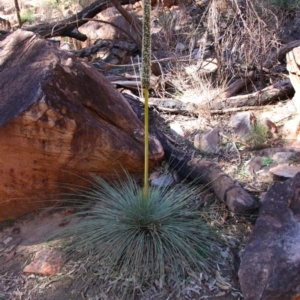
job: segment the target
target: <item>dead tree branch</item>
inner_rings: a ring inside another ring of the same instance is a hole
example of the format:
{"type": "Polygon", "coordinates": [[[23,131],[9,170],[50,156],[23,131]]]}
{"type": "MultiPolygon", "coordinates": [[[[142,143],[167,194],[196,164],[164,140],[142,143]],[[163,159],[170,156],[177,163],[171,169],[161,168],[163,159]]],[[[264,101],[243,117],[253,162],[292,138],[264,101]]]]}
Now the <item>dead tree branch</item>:
{"type": "Polygon", "coordinates": [[[255,72],[253,71],[251,71],[247,76],[239,79],[235,81],[224,90],[217,96],[218,99],[222,99],[227,98],[234,96],[246,86],[249,84],[254,77],[255,72]]]}
{"type": "MultiPolygon", "coordinates": [[[[85,8],[81,11],[62,21],[35,25],[31,26],[27,26],[22,29],[29,31],[31,31],[40,35],[45,38],[60,36],[66,36],[74,38],[81,41],[85,41],[87,38],[87,36],[79,32],[78,28],[87,22],[92,18],[105,9],[111,6],[111,2],[106,0],[97,0],[85,8]]],[[[129,0],[117,0],[121,4],[129,4],[129,0]]]]}
{"type": "Polygon", "coordinates": [[[134,30],[136,35],[136,39],[135,41],[139,49],[142,50],[142,22],[135,16],[131,14],[124,9],[121,4],[118,0],[111,0],[111,1],[116,8],[120,13],[127,21],[129,25],[130,28],[129,31],[134,30]]]}
{"type": "Polygon", "coordinates": [[[245,95],[241,95],[223,99],[215,99],[209,103],[203,104],[198,106],[198,109],[204,108],[208,108],[214,110],[221,110],[230,108],[234,108],[246,106],[256,106],[265,105],[276,101],[281,100],[287,99],[293,97],[295,91],[289,79],[283,80],[254,93],[247,94],[245,95]]]}

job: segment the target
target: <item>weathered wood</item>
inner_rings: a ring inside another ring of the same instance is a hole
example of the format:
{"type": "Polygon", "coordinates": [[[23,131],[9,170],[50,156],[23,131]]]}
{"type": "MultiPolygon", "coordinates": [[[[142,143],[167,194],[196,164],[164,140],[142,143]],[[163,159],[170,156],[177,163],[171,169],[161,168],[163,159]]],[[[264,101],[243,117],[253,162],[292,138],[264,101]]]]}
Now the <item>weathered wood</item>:
{"type": "Polygon", "coordinates": [[[110,0],[119,12],[127,21],[130,26],[127,27],[135,31],[136,41],[135,39],[136,44],[141,51],[142,51],[142,23],[135,15],[131,14],[122,7],[121,3],[117,0],[110,0]]]}
{"type": "MultiPolygon", "coordinates": [[[[111,6],[111,2],[106,0],[97,0],[88,6],[78,13],[75,14],[70,17],[59,22],[55,22],[24,27],[22,28],[28,31],[31,31],[40,35],[45,38],[60,36],[66,36],[71,37],[77,39],[81,41],[85,41],[88,37],[86,35],[82,34],[78,31],[78,28],[87,22],[92,18],[105,9],[111,6]]],[[[122,4],[129,4],[129,0],[117,0],[122,4]]]]}
{"type": "Polygon", "coordinates": [[[138,47],[136,45],[127,41],[120,40],[114,41],[112,41],[104,40],[90,47],[82,49],[82,50],[75,51],[73,52],[76,56],[81,57],[87,57],[98,52],[99,51],[103,48],[113,48],[122,49],[131,52],[135,51],[138,47]]]}
{"type": "MultiPolygon", "coordinates": [[[[88,185],[89,173],[95,173],[105,178],[113,177],[118,173],[123,174],[123,167],[131,173],[142,173],[144,164],[143,123],[138,119],[125,99],[94,67],[78,58],[56,48],[51,42],[39,38],[31,32],[18,30],[0,43],[0,159],[1,164],[0,179],[0,221],[16,217],[45,205],[51,205],[50,199],[57,199],[64,190],[59,184],[73,184],[83,186],[88,185]]],[[[150,166],[163,156],[163,150],[158,140],[152,138],[150,145],[150,166]]]]}
{"type": "Polygon", "coordinates": [[[247,76],[242,78],[238,79],[231,84],[220,93],[216,98],[221,99],[228,98],[234,96],[245,87],[249,84],[254,77],[255,72],[253,71],[251,71],[247,76]]]}
{"type": "Polygon", "coordinates": [[[256,110],[262,110],[267,108],[267,105],[263,106],[247,106],[232,108],[225,109],[219,110],[210,110],[209,113],[212,114],[223,114],[237,112],[241,111],[256,110]]]}
{"type": "Polygon", "coordinates": [[[228,98],[222,99],[215,99],[208,103],[205,103],[198,105],[198,109],[207,108],[214,110],[219,110],[231,108],[235,107],[252,106],[256,106],[268,104],[281,100],[292,98],[295,92],[290,80],[282,80],[257,92],[249,94],[236,96],[228,98]]]}
{"type": "Polygon", "coordinates": [[[260,91],[251,94],[241,95],[223,99],[217,98],[209,102],[205,102],[200,104],[190,103],[184,103],[177,99],[163,98],[149,98],[149,105],[154,106],[158,109],[172,113],[181,114],[197,114],[198,111],[205,110],[213,114],[219,114],[243,110],[249,110],[253,106],[258,107],[262,105],[266,105],[277,101],[292,98],[295,92],[290,80],[283,80],[260,91]]]}
{"type": "Polygon", "coordinates": [[[285,63],[284,61],[286,54],[292,50],[294,48],[300,46],[300,40],[295,40],[284,45],[276,51],[274,51],[269,55],[269,59],[264,62],[263,67],[265,69],[270,69],[277,65],[279,61],[281,63],[285,63]]]}
{"type": "Polygon", "coordinates": [[[296,40],[284,45],[278,50],[277,55],[277,60],[281,62],[285,59],[287,53],[294,49],[295,48],[299,46],[300,46],[300,40],[296,40]]]}
{"type": "MultiPolygon", "coordinates": [[[[140,90],[142,85],[142,84],[140,80],[116,80],[110,82],[115,85],[120,86],[131,88],[136,90],[140,90]]],[[[160,78],[153,75],[152,75],[150,79],[150,88],[155,88],[157,85],[159,79],[160,78]]],[[[141,101],[143,101],[142,98],[141,101]]]]}
{"type": "Polygon", "coordinates": [[[258,208],[258,204],[250,194],[249,194],[236,182],[228,175],[222,171],[220,167],[213,163],[204,159],[199,159],[193,158],[191,159],[171,146],[169,142],[161,134],[157,135],[165,151],[165,156],[169,162],[178,172],[182,177],[192,179],[196,182],[206,185],[211,188],[220,201],[225,203],[230,210],[235,213],[248,213],[252,212],[258,208]]]}

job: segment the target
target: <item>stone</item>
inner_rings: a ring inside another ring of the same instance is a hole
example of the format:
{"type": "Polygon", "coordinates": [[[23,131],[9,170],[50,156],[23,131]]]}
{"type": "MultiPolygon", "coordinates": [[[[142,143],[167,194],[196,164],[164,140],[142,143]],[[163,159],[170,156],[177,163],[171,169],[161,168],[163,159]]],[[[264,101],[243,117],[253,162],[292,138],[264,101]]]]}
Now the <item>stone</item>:
{"type": "Polygon", "coordinates": [[[168,126],[170,126],[170,133],[177,137],[184,137],[184,135],[185,135],[183,130],[180,124],[176,123],[172,123],[168,126]]]}
{"type": "Polygon", "coordinates": [[[293,102],[297,112],[300,113],[300,62],[300,46],[295,48],[291,51],[286,54],[287,68],[289,72],[289,77],[292,84],[295,90],[295,93],[293,98],[293,102]]]}
{"type": "Polygon", "coordinates": [[[187,46],[179,42],[176,44],[175,51],[181,53],[188,48],[187,47],[187,46]]]}
{"type": "Polygon", "coordinates": [[[68,52],[74,51],[74,45],[70,43],[66,42],[65,42],[61,44],[60,47],[61,50],[70,51],[68,52]]]}
{"type": "Polygon", "coordinates": [[[167,174],[151,180],[151,184],[158,187],[165,187],[170,186],[176,183],[176,178],[174,178],[173,174],[167,174]]]}
{"type": "Polygon", "coordinates": [[[35,255],[33,261],[23,269],[23,272],[26,273],[41,275],[56,275],[64,263],[64,257],[63,253],[55,249],[45,249],[38,251],[35,255]]]}
{"type": "MultiPolygon", "coordinates": [[[[71,192],[62,186],[72,185],[87,186],[92,172],[106,179],[115,177],[117,173],[124,174],[124,169],[133,174],[143,174],[144,158],[144,127],[126,100],[109,81],[98,72],[96,68],[71,54],[56,48],[52,43],[29,32],[17,30],[0,43],[0,139],[0,160],[1,164],[0,177],[0,222],[9,219],[13,219],[37,209],[54,204],[53,200],[60,199],[62,193],[71,192]]],[[[158,140],[151,137],[149,158],[150,168],[164,155],[163,150],[158,140]]]]}
{"type": "Polygon", "coordinates": [[[260,118],[260,121],[259,119],[258,123],[266,127],[268,131],[272,137],[277,138],[278,130],[278,129],[275,123],[270,120],[269,118],[265,117],[264,118],[260,118]]]}
{"type": "Polygon", "coordinates": [[[207,74],[215,72],[218,69],[217,62],[216,58],[209,58],[205,59],[199,59],[197,62],[198,72],[203,74],[207,74]]]}
{"type": "Polygon", "coordinates": [[[275,147],[273,148],[266,148],[255,151],[254,152],[256,156],[260,156],[271,157],[273,158],[274,155],[279,152],[289,152],[294,154],[300,151],[300,148],[292,147],[275,147]]]}
{"type": "Polygon", "coordinates": [[[281,164],[275,167],[270,169],[269,172],[276,176],[281,177],[287,178],[291,178],[295,176],[299,171],[300,173],[300,166],[291,166],[287,164],[281,164]]]}
{"type": "Polygon", "coordinates": [[[193,134],[195,132],[200,130],[200,128],[205,128],[207,124],[204,118],[198,118],[200,119],[190,120],[184,120],[180,121],[180,126],[182,129],[185,137],[186,136],[193,134]]]}
{"type": "Polygon", "coordinates": [[[278,163],[284,163],[289,161],[295,154],[294,152],[276,152],[272,157],[272,159],[278,163]]]}
{"type": "Polygon", "coordinates": [[[282,137],[283,139],[296,140],[300,140],[299,138],[300,134],[300,122],[299,118],[297,118],[295,119],[289,120],[285,122],[283,127],[282,130],[282,137]]]}
{"type": "Polygon", "coordinates": [[[235,114],[231,119],[231,123],[234,129],[234,130],[236,137],[242,140],[246,140],[248,137],[250,133],[251,129],[251,113],[249,112],[242,112],[235,114]]]}
{"type": "Polygon", "coordinates": [[[252,157],[248,163],[246,165],[245,171],[250,175],[254,175],[262,168],[263,162],[263,158],[261,157],[252,157]]]}
{"type": "Polygon", "coordinates": [[[194,138],[194,147],[199,150],[205,153],[209,153],[214,154],[212,153],[217,153],[220,147],[220,142],[219,129],[215,128],[200,134],[196,134],[194,138]]]}
{"type": "Polygon", "coordinates": [[[192,65],[184,67],[186,74],[189,75],[195,74],[199,69],[200,68],[196,65],[192,65]]]}
{"type": "Polygon", "coordinates": [[[240,268],[238,273],[241,289],[245,300],[282,300],[299,299],[300,295],[300,237],[299,233],[300,223],[300,199],[299,195],[300,187],[300,172],[296,176],[283,182],[278,182],[274,183],[263,199],[262,206],[260,210],[258,219],[248,240],[242,256],[240,268]]]}

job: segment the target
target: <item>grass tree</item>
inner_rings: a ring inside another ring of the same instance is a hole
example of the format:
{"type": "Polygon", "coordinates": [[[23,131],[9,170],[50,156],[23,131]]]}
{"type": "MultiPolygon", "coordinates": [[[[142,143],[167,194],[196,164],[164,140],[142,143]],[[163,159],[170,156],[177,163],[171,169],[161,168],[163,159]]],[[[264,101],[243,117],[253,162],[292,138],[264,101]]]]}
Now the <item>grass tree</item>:
{"type": "MultiPolygon", "coordinates": [[[[116,181],[108,182],[97,176],[93,176],[93,185],[89,190],[80,191],[75,195],[77,202],[83,204],[77,215],[81,219],[76,224],[67,228],[59,233],[59,237],[65,238],[70,259],[85,261],[89,282],[95,281],[99,282],[99,269],[104,268],[109,271],[109,276],[127,279],[135,278],[131,282],[145,282],[150,285],[156,282],[173,282],[184,278],[186,270],[191,268],[196,271],[203,272],[210,272],[217,249],[216,235],[206,223],[199,210],[192,210],[189,205],[193,197],[199,197],[199,187],[191,184],[183,184],[173,187],[160,187],[148,186],[148,137],[149,125],[148,98],[149,94],[151,61],[150,26],[150,15],[151,11],[150,0],[144,0],[143,44],[142,73],[142,83],[145,102],[145,150],[144,187],[142,187],[125,171],[125,180],[122,176],[116,181]]],[[[72,203],[74,203],[74,195],[71,195],[72,203]]]]}

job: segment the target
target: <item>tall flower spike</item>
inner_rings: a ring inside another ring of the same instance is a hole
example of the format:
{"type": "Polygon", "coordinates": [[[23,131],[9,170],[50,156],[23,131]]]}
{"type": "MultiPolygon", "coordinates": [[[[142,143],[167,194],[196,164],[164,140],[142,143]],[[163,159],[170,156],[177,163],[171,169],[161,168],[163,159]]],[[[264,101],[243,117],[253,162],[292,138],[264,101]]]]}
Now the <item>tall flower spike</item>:
{"type": "Polygon", "coordinates": [[[144,103],[144,125],[145,135],[144,148],[145,146],[144,159],[145,162],[144,167],[144,196],[146,201],[148,194],[148,175],[149,163],[148,159],[149,155],[149,118],[148,103],[150,83],[151,67],[151,6],[151,0],[144,0],[143,17],[143,28],[142,51],[142,85],[145,102],[144,103]]]}

